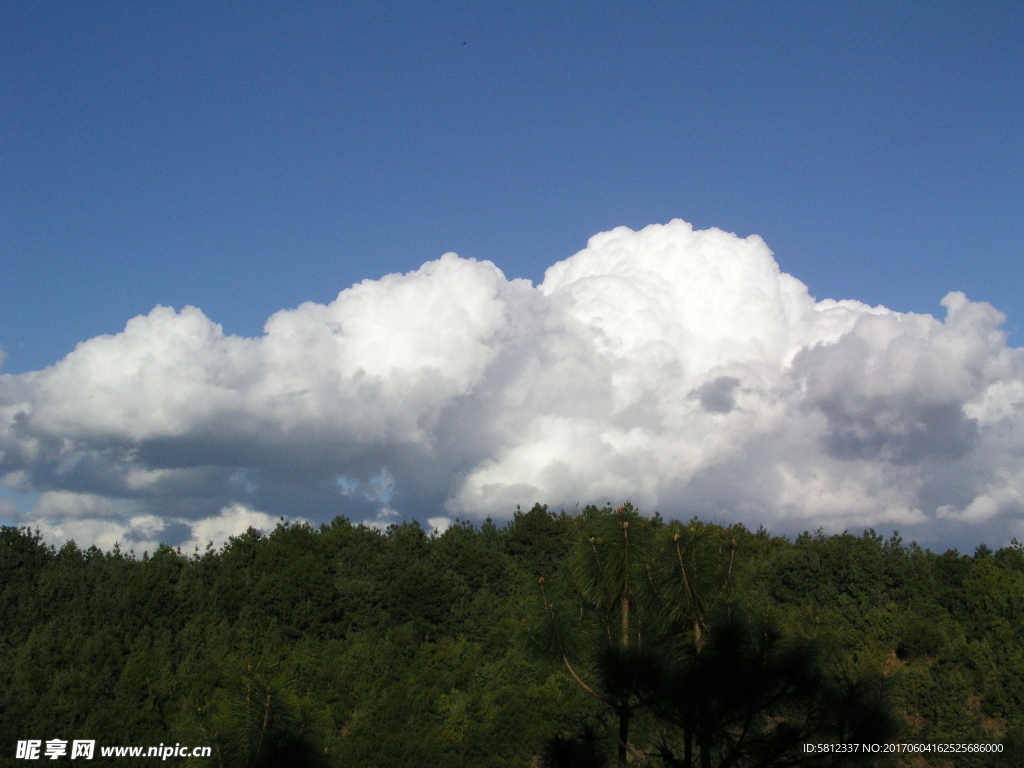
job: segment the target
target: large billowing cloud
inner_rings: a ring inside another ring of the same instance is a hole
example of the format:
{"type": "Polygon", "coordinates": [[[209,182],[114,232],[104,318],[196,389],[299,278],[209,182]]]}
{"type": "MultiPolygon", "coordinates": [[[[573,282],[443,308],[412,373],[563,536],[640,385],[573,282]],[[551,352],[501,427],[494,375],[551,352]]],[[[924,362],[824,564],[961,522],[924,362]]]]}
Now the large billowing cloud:
{"type": "Polygon", "coordinates": [[[197,308],[157,308],[116,335],[90,339],[49,369],[0,378],[0,477],[12,492],[42,494],[23,519],[56,537],[72,534],[82,543],[220,540],[256,522],[268,524],[279,515],[324,521],[338,514],[385,524],[405,514],[443,529],[449,518],[507,518],[517,505],[633,501],[646,510],[765,524],[770,530],[899,528],[926,542],[1005,541],[1022,531],[1024,503],[1024,351],[1006,346],[998,311],[953,292],[943,299],[944,320],[846,301],[815,301],[800,280],[781,272],[763,241],[675,222],[634,232],[623,227],[592,237],[586,249],[549,269],[541,286],[506,278],[496,266],[447,254],[411,273],[368,280],[345,290],[328,306],[310,303],[272,315],[259,339],[227,336],[197,308]]]}

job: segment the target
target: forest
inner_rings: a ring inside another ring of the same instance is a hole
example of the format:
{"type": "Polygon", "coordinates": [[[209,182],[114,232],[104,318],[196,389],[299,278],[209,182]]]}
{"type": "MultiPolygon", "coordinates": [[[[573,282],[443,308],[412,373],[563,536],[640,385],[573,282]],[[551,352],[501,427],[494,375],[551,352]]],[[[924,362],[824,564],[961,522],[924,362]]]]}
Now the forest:
{"type": "Polygon", "coordinates": [[[1024,766],[1024,545],[935,553],[893,535],[804,533],[793,540],[738,526],[661,519],[628,505],[555,512],[542,505],[516,513],[507,525],[459,523],[432,535],[413,522],[378,530],[340,518],[319,527],[282,521],[269,535],[251,529],[220,547],[187,554],[167,546],[144,554],[50,545],[28,528],[2,528],[0,541],[0,766],[32,764],[15,756],[19,740],[96,740],[94,764],[210,766],[526,767],[777,768],[784,766],[1024,766]],[[125,759],[99,753],[105,745],[210,746],[209,756],[125,759]]]}

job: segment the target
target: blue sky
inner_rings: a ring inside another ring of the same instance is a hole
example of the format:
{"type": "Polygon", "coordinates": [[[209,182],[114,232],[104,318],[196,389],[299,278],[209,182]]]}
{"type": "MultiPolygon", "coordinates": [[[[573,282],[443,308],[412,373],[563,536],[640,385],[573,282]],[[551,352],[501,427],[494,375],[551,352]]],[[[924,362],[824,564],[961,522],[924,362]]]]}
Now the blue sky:
{"type": "MultiPolygon", "coordinates": [[[[634,230],[676,219],[765,240],[781,270],[806,284],[810,295],[944,317],[940,301],[952,290],[1004,312],[1010,346],[1022,344],[1024,257],[1024,7],[1019,3],[225,3],[1,3],[0,8],[0,287],[0,345],[7,354],[0,373],[23,374],[56,364],[86,339],[121,332],[128,320],[160,306],[196,306],[227,333],[257,338],[271,314],[311,301],[326,305],[355,282],[413,270],[449,251],[495,264],[506,276],[541,283],[548,268],[584,248],[590,236],[624,225],[634,230]]],[[[380,444],[374,458],[338,458],[336,486],[392,478],[397,499],[416,473],[380,444]]],[[[8,493],[35,504],[39,493],[85,493],[122,503],[130,494],[89,481],[78,487],[44,473],[7,481],[8,493]]],[[[301,514],[281,486],[258,505],[231,494],[210,495],[206,510],[231,502],[267,512],[301,514]]],[[[455,458],[446,470],[464,478],[502,452],[455,458]]],[[[960,510],[984,494],[977,489],[944,500],[960,510]]],[[[144,460],[146,471],[169,471],[183,462],[144,460]]],[[[247,460],[234,454],[220,463],[244,474],[247,460]]],[[[450,514],[455,491],[433,489],[450,514]]],[[[937,489],[926,517],[945,502],[937,489]]],[[[133,515],[172,515],[146,506],[133,515]]],[[[389,497],[363,496],[388,510],[389,497]]],[[[141,437],[132,450],[157,450],[141,437]]]]}
{"type": "Polygon", "coordinates": [[[675,218],[766,239],[783,269],[805,282],[816,297],[851,298],[900,310],[935,312],[944,293],[958,289],[1007,313],[1012,332],[1024,317],[1024,161],[1024,10],[1019,3],[390,3],[289,4],[3,3],[3,121],[0,343],[9,355],[4,371],[16,373],[52,364],[86,337],[119,331],[128,318],[158,305],[197,305],[231,332],[256,335],[271,312],[309,300],[327,301],[352,282],[414,267],[447,251],[494,261],[507,275],[539,281],[548,265],[581,249],[590,235],[623,224],[636,228],[675,218]]]}

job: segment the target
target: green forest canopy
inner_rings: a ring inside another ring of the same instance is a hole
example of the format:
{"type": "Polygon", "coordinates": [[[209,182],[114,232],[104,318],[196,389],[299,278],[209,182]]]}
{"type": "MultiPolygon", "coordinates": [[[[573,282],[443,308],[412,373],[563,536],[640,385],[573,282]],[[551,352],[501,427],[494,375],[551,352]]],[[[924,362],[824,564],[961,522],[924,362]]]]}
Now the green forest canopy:
{"type": "Polygon", "coordinates": [[[119,551],[50,546],[28,528],[0,530],[2,630],[0,650],[0,762],[12,764],[18,739],[95,739],[98,745],[206,744],[215,748],[208,765],[451,766],[610,765],[832,765],[837,757],[789,761],[801,740],[879,739],[918,744],[1000,744],[1003,752],[885,756],[877,764],[984,766],[1024,764],[1024,546],[938,554],[875,534],[803,534],[792,541],[745,528],[645,517],[629,506],[556,513],[538,505],[504,525],[459,523],[433,537],[411,522],[380,531],[339,519],[320,527],[283,523],[266,536],[252,529],[220,548],[188,556],[166,546],[139,559],[119,551]]]}

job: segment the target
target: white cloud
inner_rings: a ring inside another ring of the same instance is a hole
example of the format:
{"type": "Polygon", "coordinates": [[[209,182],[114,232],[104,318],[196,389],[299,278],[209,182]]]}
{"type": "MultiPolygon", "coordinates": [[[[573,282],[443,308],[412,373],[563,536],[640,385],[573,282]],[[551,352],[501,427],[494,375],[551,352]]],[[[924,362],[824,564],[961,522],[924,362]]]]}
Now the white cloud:
{"type": "Polygon", "coordinates": [[[232,531],[250,515],[327,518],[340,513],[384,527],[402,516],[436,520],[509,516],[516,505],[631,501],[667,514],[710,514],[783,529],[898,526],[939,541],[973,523],[972,536],[1002,541],[1020,526],[1024,480],[1024,352],[1006,346],[998,311],[953,292],[943,299],[944,320],[841,300],[815,301],[798,279],[781,272],[761,238],[698,230],[679,220],[634,232],[623,227],[592,237],[586,249],[549,269],[541,286],[507,278],[492,264],[446,255],[412,272],[358,283],[326,306],[310,303],[272,315],[261,338],[229,337],[197,308],[156,308],[118,334],[90,339],[49,369],[0,379],[0,478],[22,492],[44,492],[34,518],[67,531],[75,520],[95,520],[95,536],[110,538],[114,520],[132,537],[169,535],[173,525],[192,527],[175,535],[191,542],[232,531]],[[150,518],[167,522],[165,529],[130,522],[150,518]]]}
{"type": "MultiPolygon", "coordinates": [[[[166,540],[169,528],[180,527],[187,537],[176,543],[184,553],[203,552],[209,544],[219,549],[230,537],[240,535],[252,527],[266,534],[276,527],[278,519],[242,504],[230,504],[214,515],[196,520],[167,517],[143,512],[145,505],[141,502],[110,499],[101,496],[63,491],[42,493],[34,509],[22,519],[23,524],[39,529],[48,540],[58,545],[72,539],[81,547],[97,546],[108,551],[116,544],[124,551],[133,550],[137,555],[153,551],[166,540]]],[[[301,517],[294,522],[305,522],[301,517]]]]}
{"type": "Polygon", "coordinates": [[[428,518],[428,530],[434,535],[440,535],[450,528],[453,522],[451,518],[445,517],[434,517],[428,518]]]}
{"type": "Polygon", "coordinates": [[[113,499],[94,494],[86,494],[67,491],[48,491],[41,494],[38,502],[28,517],[29,520],[63,519],[114,518],[123,518],[138,517],[142,511],[142,505],[136,502],[113,499]]]}
{"type": "MultiPolygon", "coordinates": [[[[190,523],[192,538],[180,546],[184,553],[203,552],[206,546],[211,545],[215,548],[220,548],[232,537],[241,535],[252,528],[267,534],[276,527],[278,520],[269,515],[241,504],[233,504],[220,511],[218,515],[190,523]]],[[[294,522],[306,522],[300,518],[294,522]]]]}
{"type": "Polygon", "coordinates": [[[93,545],[108,551],[118,544],[125,552],[133,550],[139,555],[147,551],[153,552],[160,544],[159,535],[168,524],[158,516],[144,513],[142,503],[109,498],[98,495],[61,491],[49,491],[42,494],[37,504],[24,519],[24,523],[34,529],[38,528],[47,540],[57,545],[73,539],[83,549],[93,545]]]}
{"type": "Polygon", "coordinates": [[[389,526],[398,524],[402,522],[402,516],[396,510],[386,507],[381,507],[376,513],[374,517],[362,520],[361,524],[382,532],[387,530],[389,526]]]}

